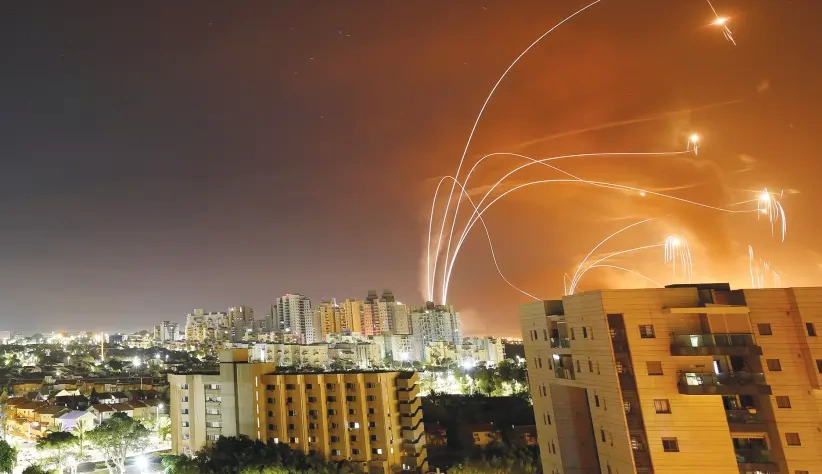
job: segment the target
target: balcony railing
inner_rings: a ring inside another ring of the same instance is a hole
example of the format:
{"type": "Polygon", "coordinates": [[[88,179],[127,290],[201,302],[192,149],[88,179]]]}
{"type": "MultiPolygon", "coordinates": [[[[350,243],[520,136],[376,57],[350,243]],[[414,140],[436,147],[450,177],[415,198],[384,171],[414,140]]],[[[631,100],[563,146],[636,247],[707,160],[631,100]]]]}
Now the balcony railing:
{"type": "Polygon", "coordinates": [[[567,369],[560,367],[555,367],[555,375],[557,378],[575,380],[575,372],[571,369],[567,369]]]}
{"type": "Polygon", "coordinates": [[[569,348],[571,347],[570,343],[570,339],[566,337],[558,337],[554,338],[550,338],[550,348],[569,348]]]}
{"type": "Polygon", "coordinates": [[[771,459],[769,451],[762,449],[736,449],[735,453],[738,464],[743,464],[760,465],[754,467],[763,467],[765,468],[764,472],[777,472],[778,470],[777,466],[771,459]]]}
{"type": "Polygon", "coordinates": [[[766,383],[764,374],[760,373],[741,372],[717,374],[713,373],[679,372],[678,377],[678,386],[680,393],[692,395],[739,394],[746,395],[772,395],[771,387],[766,383]]]}
{"type": "Polygon", "coordinates": [[[759,424],[765,422],[755,413],[753,413],[746,409],[734,409],[730,410],[726,410],[727,419],[729,423],[738,423],[759,424]]]}
{"type": "Polygon", "coordinates": [[[760,347],[756,345],[752,334],[743,334],[671,334],[671,355],[762,355],[762,351],[760,347]]]}

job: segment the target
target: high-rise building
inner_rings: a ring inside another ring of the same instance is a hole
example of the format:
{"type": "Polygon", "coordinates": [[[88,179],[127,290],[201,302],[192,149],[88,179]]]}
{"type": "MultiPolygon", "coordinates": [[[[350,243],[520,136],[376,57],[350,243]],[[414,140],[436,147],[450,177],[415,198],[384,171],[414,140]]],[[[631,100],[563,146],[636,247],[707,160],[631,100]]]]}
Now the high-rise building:
{"type": "Polygon", "coordinates": [[[178,323],[168,321],[164,321],[159,325],[153,327],[153,338],[155,341],[164,342],[176,341],[178,338],[179,327],[178,323]]]}
{"type": "Polygon", "coordinates": [[[228,316],[228,323],[232,332],[232,340],[236,342],[242,341],[244,337],[250,335],[254,329],[254,312],[251,307],[244,305],[239,305],[241,306],[230,307],[227,314],[228,316]]]}
{"type": "Polygon", "coordinates": [[[416,346],[418,351],[417,360],[422,359],[424,355],[423,348],[431,342],[449,342],[455,344],[461,344],[462,340],[461,325],[459,315],[450,305],[436,305],[429,303],[423,308],[416,308],[412,310],[410,315],[411,327],[411,332],[416,342],[416,346]]]}
{"type": "Polygon", "coordinates": [[[411,333],[411,325],[407,305],[399,302],[391,302],[389,305],[389,314],[390,320],[394,323],[390,333],[400,335],[407,335],[411,333]]]}
{"type": "Polygon", "coordinates": [[[364,301],[346,299],[341,306],[342,310],[341,315],[339,332],[361,333],[361,323],[363,315],[363,311],[364,301]]]}
{"type": "Polygon", "coordinates": [[[228,323],[228,315],[224,312],[210,312],[206,313],[203,309],[195,309],[194,312],[188,314],[186,320],[185,335],[187,341],[196,342],[201,342],[209,340],[220,341],[231,340],[231,328],[228,323]]]}
{"type": "Polygon", "coordinates": [[[322,332],[319,322],[315,319],[310,300],[305,296],[297,294],[287,294],[278,298],[276,306],[277,310],[279,324],[284,327],[284,331],[295,335],[301,343],[310,344],[319,340],[322,332]]]}
{"type": "Polygon", "coordinates": [[[564,297],[562,301],[544,301],[521,306],[520,312],[529,377],[544,473],[580,473],[797,473],[822,472],[822,435],[822,340],[816,334],[822,323],[822,288],[748,289],[731,291],[728,284],[693,284],[654,289],[593,291],[564,297]]]}
{"type": "Polygon", "coordinates": [[[340,325],[342,314],[342,308],[337,304],[335,299],[324,300],[314,308],[314,319],[319,322],[321,329],[321,340],[325,340],[328,335],[340,332],[340,325]]]}
{"type": "Polygon", "coordinates": [[[402,471],[427,472],[427,455],[417,374],[408,372],[276,373],[273,363],[249,363],[249,350],[223,350],[220,355],[220,373],[178,375],[169,373],[172,450],[173,454],[192,454],[222,436],[244,435],[267,443],[285,443],[292,449],[306,453],[315,453],[330,461],[350,461],[361,464],[365,472],[386,474],[402,471]]]}

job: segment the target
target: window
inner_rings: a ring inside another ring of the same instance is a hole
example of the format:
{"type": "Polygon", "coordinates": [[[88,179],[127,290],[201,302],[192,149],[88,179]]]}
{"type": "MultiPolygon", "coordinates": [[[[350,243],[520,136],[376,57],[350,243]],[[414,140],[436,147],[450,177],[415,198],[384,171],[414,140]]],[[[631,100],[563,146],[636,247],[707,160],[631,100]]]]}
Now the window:
{"type": "Polygon", "coordinates": [[[583,338],[586,338],[587,340],[588,334],[587,327],[582,327],[583,338]]]}
{"type": "Polygon", "coordinates": [[[348,412],[349,415],[355,415],[355,409],[351,408],[353,409],[349,409],[348,412]]]}
{"type": "Polygon", "coordinates": [[[575,332],[574,328],[570,328],[570,332],[571,340],[575,340],[575,332]]]}
{"type": "Polygon", "coordinates": [[[336,402],[336,397],[334,396],[327,396],[327,402],[336,402]]]}
{"type": "Polygon", "coordinates": [[[806,323],[806,327],[808,335],[808,336],[815,337],[817,336],[814,325],[813,323],[806,323]]]}
{"type": "Polygon", "coordinates": [[[271,431],[275,431],[277,430],[276,425],[272,424],[270,424],[269,423],[268,428],[271,431]]]}
{"type": "Polygon", "coordinates": [[[317,428],[317,423],[311,422],[308,426],[309,430],[313,430],[317,428]]]}
{"type": "Polygon", "coordinates": [[[655,338],[655,334],[654,327],[653,325],[640,325],[639,328],[641,338],[655,338]]]}
{"type": "Polygon", "coordinates": [[[370,435],[369,438],[370,441],[377,441],[377,435],[370,435]]]}
{"type": "Polygon", "coordinates": [[[588,360],[588,364],[589,372],[593,373],[593,362],[590,360],[588,360]]]}
{"type": "Polygon", "coordinates": [[[308,442],[311,443],[315,443],[317,439],[318,438],[309,436],[308,438],[308,442]]]}
{"type": "Polygon", "coordinates": [[[356,442],[357,440],[357,436],[355,435],[350,435],[350,441],[352,442],[356,442]]]}
{"type": "Polygon", "coordinates": [[[356,401],[356,397],[354,396],[346,396],[346,401],[349,402],[354,402],[356,401]]]}
{"type": "Polygon", "coordinates": [[[360,450],[355,448],[356,449],[352,449],[352,455],[358,455],[360,454],[360,450]]]}
{"type": "Polygon", "coordinates": [[[360,424],[357,422],[349,422],[349,429],[356,429],[360,428],[360,424]]]}
{"type": "Polygon", "coordinates": [[[294,430],[295,428],[295,424],[291,423],[289,425],[288,423],[287,429],[290,430],[294,430]]]}
{"type": "Polygon", "coordinates": [[[552,423],[551,415],[549,413],[547,416],[548,425],[551,425],[552,423]]]}
{"type": "Polygon", "coordinates": [[[368,402],[372,402],[376,400],[376,397],[373,395],[368,395],[367,394],[366,399],[368,402]]]}
{"type": "Polygon", "coordinates": [[[327,415],[329,416],[333,416],[336,415],[337,411],[334,409],[328,409],[327,411],[327,415]]]}
{"type": "Polygon", "coordinates": [[[788,396],[776,396],[777,407],[780,408],[791,408],[791,404],[790,399],[788,396]]]}
{"type": "Polygon", "coordinates": [[[331,430],[332,429],[336,429],[340,427],[339,426],[338,423],[334,422],[333,421],[330,425],[331,430]]]}
{"type": "Polygon", "coordinates": [[[346,389],[354,389],[354,384],[352,383],[346,383],[345,386],[346,389]]]}
{"type": "Polygon", "coordinates": [[[376,427],[376,423],[372,421],[368,423],[368,427],[370,428],[374,428],[376,427]]]}
{"type": "Polygon", "coordinates": [[[308,402],[311,403],[315,403],[317,402],[317,398],[315,397],[308,397],[308,402]]]}
{"type": "Polygon", "coordinates": [[[600,402],[599,397],[598,395],[594,395],[595,408],[596,407],[600,407],[600,402]]]}
{"type": "Polygon", "coordinates": [[[772,331],[771,326],[769,323],[759,323],[758,325],[757,323],[757,328],[760,335],[772,335],[772,331]]]}
{"type": "Polygon", "coordinates": [[[292,404],[293,402],[293,398],[291,397],[287,397],[286,402],[286,404],[292,404]]]}
{"type": "Polygon", "coordinates": [[[677,438],[662,438],[663,450],[666,452],[679,452],[679,450],[677,438]]]}
{"type": "Polygon", "coordinates": [[[779,360],[780,359],[766,359],[767,367],[769,371],[781,371],[781,364],[779,360]]]}
{"type": "Polygon", "coordinates": [[[339,450],[332,450],[331,453],[334,456],[339,456],[341,455],[341,451],[339,450]]]}
{"type": "Polygon", "coordinates": [[[299,442],[299,438],[291,437],[289,439],[289,443],[294,444],[299,442]]]}
{"type": "Polygon", "coordinates": [[[374,415],[375,413],[375,409],[373,408],[368,408],[368,415],[374,415]]]}
{"type": "Polygon", "coordinates": [[[801,444],[800,437],[798,433],[786,433],[786,437],[787,445],[792,446],[801,446],[801,444]]]}
{"type": "Polygon", "coordinates": [[[816,360],[817,369],[819,373],[822,373],[822,359],[817,359],[819,360],[816,360]]]}
{"type": "Polygon", "coordinates": [[[538,357],[536,360],[536,364],[538,368],[542,368],[543,367],[541,357],[538,357]]]}
{"type": "Polygon", "coordinates": [[[340,440],[339,436],[330,436],[330,440],[332,443],[337,442],[341,441],[340,440]]]}
{"type": "Polygon", "coordinates": [[[382,454],[382,449],[380,448],[372,448],[372,454],[378,454],[378,455],[382,454]]]}
{"type": "Polygon", "coordinates": [[[318,411],[316,410],[309,410],[308,412],[309,416],[314,417],[318,416],[318,411]]]}
{"type": "Polygon", "coordinates": [[[310,383],[309,383],[305,384],[306,391],[307,390],[311,390],[313,387],[314,386],[310,383]]]}
{"type": "Polygon", "coordinates": [[[648,375],[663,375],[662,363],[659,361],[647,361],[646,363],[647,367],[648,375]]]}
{"type": "Polygon", "coordinates": [[[295,385],[293,384],[286,384],[286,390],[293,390],[295,389],[295,385]]]}
{"type": "Polygon", "coordinates": [[[669,401],[668,399],[655,399],[654,402],[655,410],[657,414],[670,414],[671,412],[669,401]]]}
{"type": "Polygon", "coordinates": [[[334,384],[330,383],[326,383],[326,389],[329,390],[333,390],[334,388],[334,384]]]}
{"type": "Polygon", "coordinates": [[[543,337],[545,341],[548,341],[549,339],[548,335],[548,331],[547,329],[543,329],[543,337]]]}
{"type": "Polygon", "coordinates": [[[187,402],[189,401],[189,397],[187,396],[182,396],[181,398],[181,402],[187,402]]]}
{"type": "Polygon", "coordinates": [[[600,429],[600,434],[601,440],[602,442],[606,442],[606,440],[607,440],[605,431],[602,429],[600,429]]]}
{"type": "Polygon", "coordinates": [[[297,414],[295,410],[289,410],[288,412],[288,416],[291,417],[295,417],[297,414]]]}
{"type": "Polygon", "coordinates": [[[271,404],[275,403],[274,398],[270,397],[267,398],[267,403],[271,404]]]}
{"type": "Polygon", "coordinates": [[[272,417],[274,416],[273,411],[268,411],[267,415],[268,417],[272,417]]]}
{"type": "Polygon", "coordinates": [[[376,387],[375,383],[371,382],[367,382],[366,384],[366,388],[368,389],[372,389],[376,387]]]}
{"type": "Polygon", "coordinates": [[[189,410],[187,408],[183,408],[182,410],[181,408],[181,414],[185,415],[189,414],[189,410]]]}
{"type": "Polygon", "coordinates": [[[266,390],[269,391],[274,391],[276,388],[276,386],[274,385],[266,385],[266,390]]]}

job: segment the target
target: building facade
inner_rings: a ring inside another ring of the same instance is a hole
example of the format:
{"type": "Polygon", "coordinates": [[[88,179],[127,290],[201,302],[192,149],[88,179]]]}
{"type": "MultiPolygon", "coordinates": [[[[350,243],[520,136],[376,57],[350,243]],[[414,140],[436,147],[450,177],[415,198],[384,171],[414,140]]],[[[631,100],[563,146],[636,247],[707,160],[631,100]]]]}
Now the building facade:
{"type": "Polygon", "coordinates": [[[231,330],[232,341],[237,342],[244,340],[245,337],[250,336],[254,329],[254,312],[252,308],[246,305],[242,305],[238,306],[230,307],[227,314],[227,323],[231,330]]]}
{"type": "Polygon", "coordinates": [[[186,340],[191,342],[220,341],[230,340],[232,333],[227,313],[223,312],[206,312],[202,309],[195,309],[193,312],[188,314],[186,318],[185,334],[186,340]]]}
{"type": "Polygon", "coordinates": [[[427,472],[427,457],[417,374],[409,372],[275,373],[274,363],[249,363],[249,350],[223,350],[220,355],[220,374],[168,375],[171,388],[172,454],[193,454],[221,436],[243,435],[270,443],[287,443],[292,449],[307,453],[316,453],[331,461],[349,460],[360,464],[369,473],[427,472]]]}
{"type": "Polygon", "coordinates": [[[601,290],[566,297],[561,301],[547,301],[524,305],[519,309],[544,473],[683,473],[687,472],[794,473],[822,472],[822,360],[822,343],[816,333],[822,322],[822,288],[755,289],[731,291],[728,285],[675,285],[661,289],[601,290]]]}
{"type": "Polygon", "coordinates": [[[410,312],[411,332],[415,339],[416,344],[420,351],[431,342],[440,341],[449,342],[455,344],[462,344],[462,334],[459,313],[455,312],[452,306],[448,305],[436,305],[429,303],[423,308],[416,308],[410,312]]]}
{"type": "Polygon", "coordinates": [[[314,313],[309,298],[298,294],[287,294],[277,299],[276,308],[279,325],[284,328],[284,332],[289,332],[297,337],[300,342],[306,344],[310,344],[321,340],[322,330],[320,326],[319,321],[315,320],[314,313]]]}

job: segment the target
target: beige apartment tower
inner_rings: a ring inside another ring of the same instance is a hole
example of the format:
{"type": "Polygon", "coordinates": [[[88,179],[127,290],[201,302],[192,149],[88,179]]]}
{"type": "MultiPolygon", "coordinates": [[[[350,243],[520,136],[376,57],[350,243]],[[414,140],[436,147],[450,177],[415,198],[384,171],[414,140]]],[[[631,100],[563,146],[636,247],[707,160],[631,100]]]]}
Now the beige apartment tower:
{"type": "Polygon", "coordinates": [[[427,472],[427,456],[417,374],[412,372],[385,371],[332,373],[328,372],[294,373],[276,373],[274,363],[248,363],[248,349],[223,350],[220,355],[220,374],[169,375],[172,431],[172,454],[194,454],[221,436],[243,435],[270,443],[285,443],[295,450],[310,454],[315,452],[330,461],[346,460],[359,463],[368,474],[385,474],[403,471],[427,472]]]}
{"type": "Polygon", "coordinates": [[[822,342],[816,332],[822,329],[822,288],[730,290],[728,284],[695,284],[653,289],[595,291],[521,306],[520,313],[544,474],[736,473],[791,474],[822,473],[822,342]]]}

